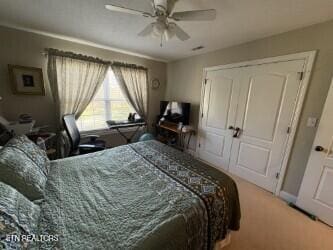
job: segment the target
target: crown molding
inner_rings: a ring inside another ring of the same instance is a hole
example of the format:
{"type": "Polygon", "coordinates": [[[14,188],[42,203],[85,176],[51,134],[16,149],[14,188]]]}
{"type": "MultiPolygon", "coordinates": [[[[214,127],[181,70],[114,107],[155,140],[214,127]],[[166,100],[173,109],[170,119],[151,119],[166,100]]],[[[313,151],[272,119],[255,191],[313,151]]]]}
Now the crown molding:
{"type": "Polygon", "coordinates": [[[27,32],[36,34],[53,38],[59,39],[76,43],[84,45],[92,46],[93,47],[107,50],[124,54],[138,57],[156,61],[161,62],[167,63],[169,61],[159,58],[157,58],[142,54],[129,51],[100,44],[82,39],[80,39],[72,37],[53,33],[25,27],[5,22],[0,22],[0,26],[13,29],[27,32]]]}

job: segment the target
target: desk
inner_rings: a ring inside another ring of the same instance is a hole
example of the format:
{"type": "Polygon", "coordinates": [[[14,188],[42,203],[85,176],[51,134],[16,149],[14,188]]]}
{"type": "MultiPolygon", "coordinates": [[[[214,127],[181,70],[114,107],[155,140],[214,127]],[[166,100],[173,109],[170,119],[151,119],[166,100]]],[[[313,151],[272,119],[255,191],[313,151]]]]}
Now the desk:
{"type": "MultiPolygon", "coordinates": [[[[182,126],[181,128],[178,128],[178,125],[173,123],[164,122],[162,123],[157,125],[158,128],[164,130],[165,130],[177,135],[178,137],[178,141],[177,139],[178,144],[178,148],[183,151],[189,148],[189,144],[191,140],[192,135],[195,133],[195,130],[190,127],[186,126],[182,126]],[[188,139],[186,142],[186,138],[188,135],[188,139]]],[[[163,138],[167,140],[170,138],[163,138]]],[[[159,135],[161,135],[160,132],[159,135]]]]}
{"type": "Polygon", "coordinates": [[[135,122],[127,121],[121,122],[107,121],[108,128],[111,130],[113,129],[117,131],[126,141],[127,144],[131,143],[133,138],[141,127],[145,127],[147,125],[146,122],[141,122],[143,121],[137,122],[133,121],[135,122]],[[132,127],[134,128],[135,126],[136,130],[128,137],[125,133],[126,132],[121,131],[121,129],[132,128],[132,127]]]}

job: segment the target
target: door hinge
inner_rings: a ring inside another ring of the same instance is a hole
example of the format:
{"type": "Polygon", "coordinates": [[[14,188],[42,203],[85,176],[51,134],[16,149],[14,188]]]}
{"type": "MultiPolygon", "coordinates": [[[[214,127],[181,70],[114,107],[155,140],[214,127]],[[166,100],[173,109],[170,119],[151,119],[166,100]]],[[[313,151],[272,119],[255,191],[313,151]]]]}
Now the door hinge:
{"type": "Polygon", "coordinates": [[[279,180],[280,173],[278,171],[275,176],[277,180],[278,178],[279,180]]]}
{"type": "Polygon", "coordinates": [[[208,80],[209,79],[205,79],[204,84],[205,82],[205,86],[207,84],[208,80]]]}
{"type": "Polygon", "coordinates": [[[198,146],[199,146],[200,149],[201,145],[200,142],[198,146]]]}
{"type": "Polygon", "coordinates": [[[204,116],[203,112],[201,115],[202,119],[204,116]]]}
{"type": "Polygon", "coordinates": [[[288,127],[287,130],[287,134],[290,134],[291,132],[291,127],[288,127]]]}
{"type": "Polygon", "coordinates": [[[299,78],[299,80],[303,80],[304,76],[304,72],[298,72],[299,78]]]}

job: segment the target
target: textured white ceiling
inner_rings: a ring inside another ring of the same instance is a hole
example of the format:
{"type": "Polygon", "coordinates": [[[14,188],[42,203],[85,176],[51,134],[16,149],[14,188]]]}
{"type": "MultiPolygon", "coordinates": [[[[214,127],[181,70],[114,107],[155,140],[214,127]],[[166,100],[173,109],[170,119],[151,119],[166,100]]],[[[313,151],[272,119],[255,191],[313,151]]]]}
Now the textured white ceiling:
{"type": "Polygon", "coordinates": [[[191,35],[191,39],[185,42],[174,39],[167,43],[161,48],[157,39],[137,37],[137,33],[150,23],[152,19],[107,11],[103,6],[108,3],[112,3],[148,11],[150,10],[149,0],[0,0],[0,24],[41,31],[91,42],[102,45],[144,55],[155,58],[170,61],[250,41],[329,20],[333,18],[333,0],[179,0],[175,7],[175,11],[215,8],[217,12],[217,20],[210,22],[177,22],[185,31],[191,35]],[[203,50],[194,53],[191,49],[200,45],[206,46],[203,50]]]}

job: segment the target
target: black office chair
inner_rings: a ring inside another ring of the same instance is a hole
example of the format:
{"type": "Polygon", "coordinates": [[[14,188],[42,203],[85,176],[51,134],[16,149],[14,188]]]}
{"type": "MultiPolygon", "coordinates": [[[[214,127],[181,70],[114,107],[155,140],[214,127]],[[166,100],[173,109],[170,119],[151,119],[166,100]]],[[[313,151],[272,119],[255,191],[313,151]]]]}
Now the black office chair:
{"type": "Polygon", "coordinates": [[[63,121],[65,129],[69,137],[71,144],[71,150],[70,155],[79,155],[86,154],[103,150],[106,148],[106,143],[102,140],[98,140],[99,136],[95,135],[88,135],[83,138],[83,139],[88,138],[89,142],[83,144],[79,144],[81,139],[80,133],[76,124],[75,117],[73,114],[69,114],[71,115],[67,115],[63,116],[63,121]]]}
{"type": "Polygon", "coordinates": [[[0,123],[0,146],[4,146],[13,136],[14,138],[14,132],[10,132],[4,125],[0,123]]]}

